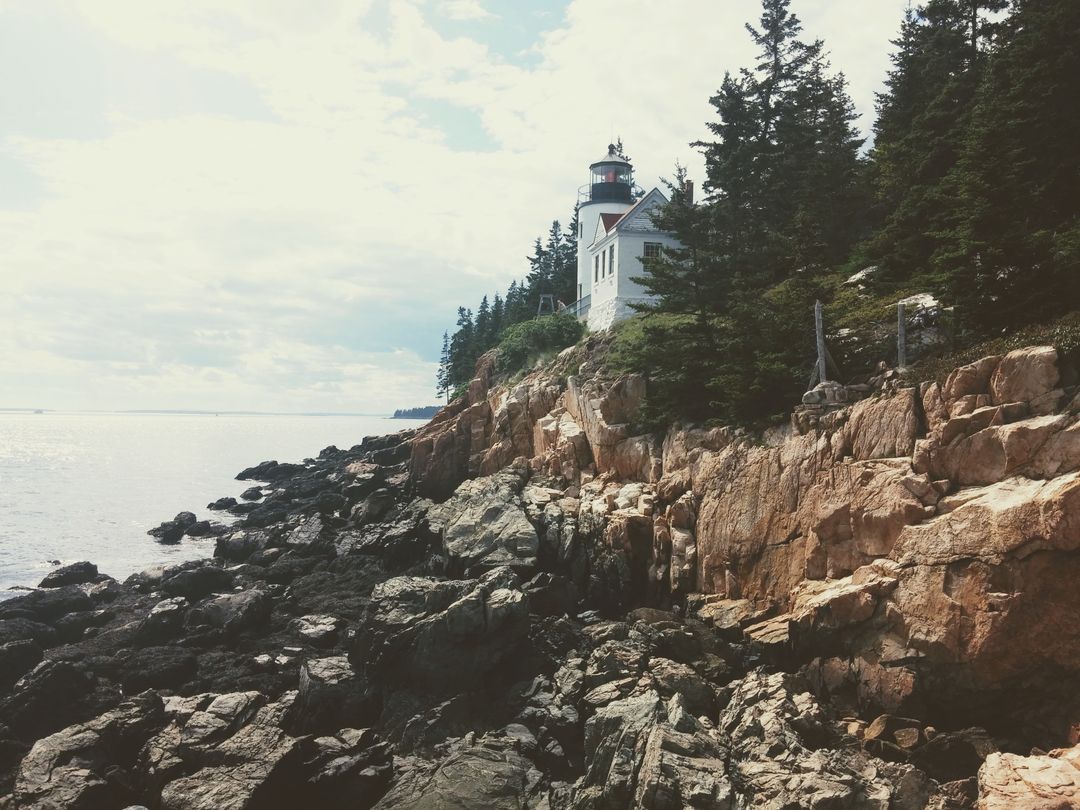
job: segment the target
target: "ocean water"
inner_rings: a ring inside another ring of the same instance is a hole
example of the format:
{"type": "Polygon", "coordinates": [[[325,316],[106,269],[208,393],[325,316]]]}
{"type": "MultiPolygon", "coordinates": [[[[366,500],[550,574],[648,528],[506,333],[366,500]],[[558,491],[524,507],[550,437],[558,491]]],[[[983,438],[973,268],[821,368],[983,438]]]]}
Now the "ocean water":
{"type": "Polygon", "coordinates": [[[34,586],[53,566],[49,561],[71,562],[90,559],[102,572],[120,579],[152,565],[211,555],[214,541],[185,538],[176,546],[163,546],[145,532],[183,510],[193,511],[200,519],[228,517],[207,511],[206,504],[222,496],[237,496],[252,483],[233,480],[238,471],[265,460],[296,461],[315,456],[325,446],[351,447],[368,435],[379,435],[421,425],[422,421],[359,416],[304,416],[84,413],[47,412],[43,414],[0,412],[0,599],[12,596],[13,586],[34,586]]]}

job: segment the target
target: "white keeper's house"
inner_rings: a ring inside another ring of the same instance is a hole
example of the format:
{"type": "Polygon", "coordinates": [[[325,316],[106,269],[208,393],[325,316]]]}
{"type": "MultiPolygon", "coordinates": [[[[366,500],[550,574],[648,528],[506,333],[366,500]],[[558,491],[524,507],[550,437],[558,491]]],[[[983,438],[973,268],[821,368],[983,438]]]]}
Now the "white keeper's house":
{"type": "Polygon", "coordinates": [[[632,166],[615,145],[609,145],[607,155],[590,165],[590,182],[579,190],[579,230],[577,236],[577,300],[568,308],[595,331],[606,329],[616,322],[635,314],[630,304],[650,301],[651,297],[632,279],[644,275],[642,259],[660,255],[665,248],[680,245],[671,233],[659,230],[652,222],[651,212],[669,201],[656,187],[647,193],[635,186],[632,166]]]}

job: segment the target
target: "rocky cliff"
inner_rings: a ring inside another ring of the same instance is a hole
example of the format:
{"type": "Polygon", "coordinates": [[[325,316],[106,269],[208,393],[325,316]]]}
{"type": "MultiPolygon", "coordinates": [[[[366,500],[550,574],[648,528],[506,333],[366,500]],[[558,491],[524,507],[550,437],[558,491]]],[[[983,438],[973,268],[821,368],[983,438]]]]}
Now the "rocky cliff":
{"type": "Polygon", "coordinates": [[[148,571],[119,584],[87,564],[56,572],[38,590],[0,605],[0,763],[9,807],[274,808],[278,807],[611,809],[636,808],[1021,808],[1080,807],[1080,717],[1077,567],[1080,563],[1080,403],[1075,369],[1052,349],[1035,347],[959,368],[944,382],[905,387],[898,378],[880,380],[877,392],[849,406],[802,408],[785,427],[757,436],[724,428],[673,426],[662,436],[634,429],[646,383],[605,371],[606,339],[601,334],[511,384],[496,384],[494,356],[482,357],[468,392],[418,432],[373,439],[344,452],[332,447],[301,465],[262,464],[240,475],[259,481],[242,504],[226,498],[212,506],[232,512],[229,526],[177,515],[158,535],[219,534],[215,560],[148,571]]]}

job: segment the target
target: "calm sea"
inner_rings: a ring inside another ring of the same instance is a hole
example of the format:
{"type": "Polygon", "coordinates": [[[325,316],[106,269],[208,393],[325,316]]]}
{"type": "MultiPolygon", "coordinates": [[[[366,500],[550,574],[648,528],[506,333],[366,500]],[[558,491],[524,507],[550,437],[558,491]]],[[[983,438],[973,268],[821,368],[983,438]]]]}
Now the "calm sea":
{"type": "Polygon", "coordinates": [[[383,434],[424,424],[414,420],[392,420],[382,417],[68,413],[47,412],[43,414],[0,412],[0,599],[13,595],[12,586],[36,585],[51,568],[50,559],[67,563],[85,559],[97,563],[100,571],[120,579],[154,564],[211,555],[214,541],[185,539],[178,546],[162,546],[145,534],[148,529],[186,509],[201,518],[213,516],[204,506],[221,496],[237,496],[252,483],[233,480],[236,472],[264,460],[299,461],[332,444],[344,449],[360,442],[364,436],[383,434]]]}

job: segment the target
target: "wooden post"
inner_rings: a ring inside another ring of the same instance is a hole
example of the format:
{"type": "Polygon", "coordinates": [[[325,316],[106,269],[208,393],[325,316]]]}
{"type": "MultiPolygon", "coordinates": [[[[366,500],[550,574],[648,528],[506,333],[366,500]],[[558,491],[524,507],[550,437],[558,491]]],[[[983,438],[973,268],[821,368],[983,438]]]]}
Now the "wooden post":
{"type": "Polygon", "coordinates": [[[897,313],[898,333],[897,342],[898,360],[897,364],[898,368],[902,370],[906,367],[906,327],[905,304],[901,302],[897,306],[897,313]]]}
{"type": "Polygon", "coordinates": [[[817,353],[818,373],[819,381],[823,382],[827,381],[827,361],[823,325],[822,304],[819,300],[815,302],[815,324],[817,353]]]}

